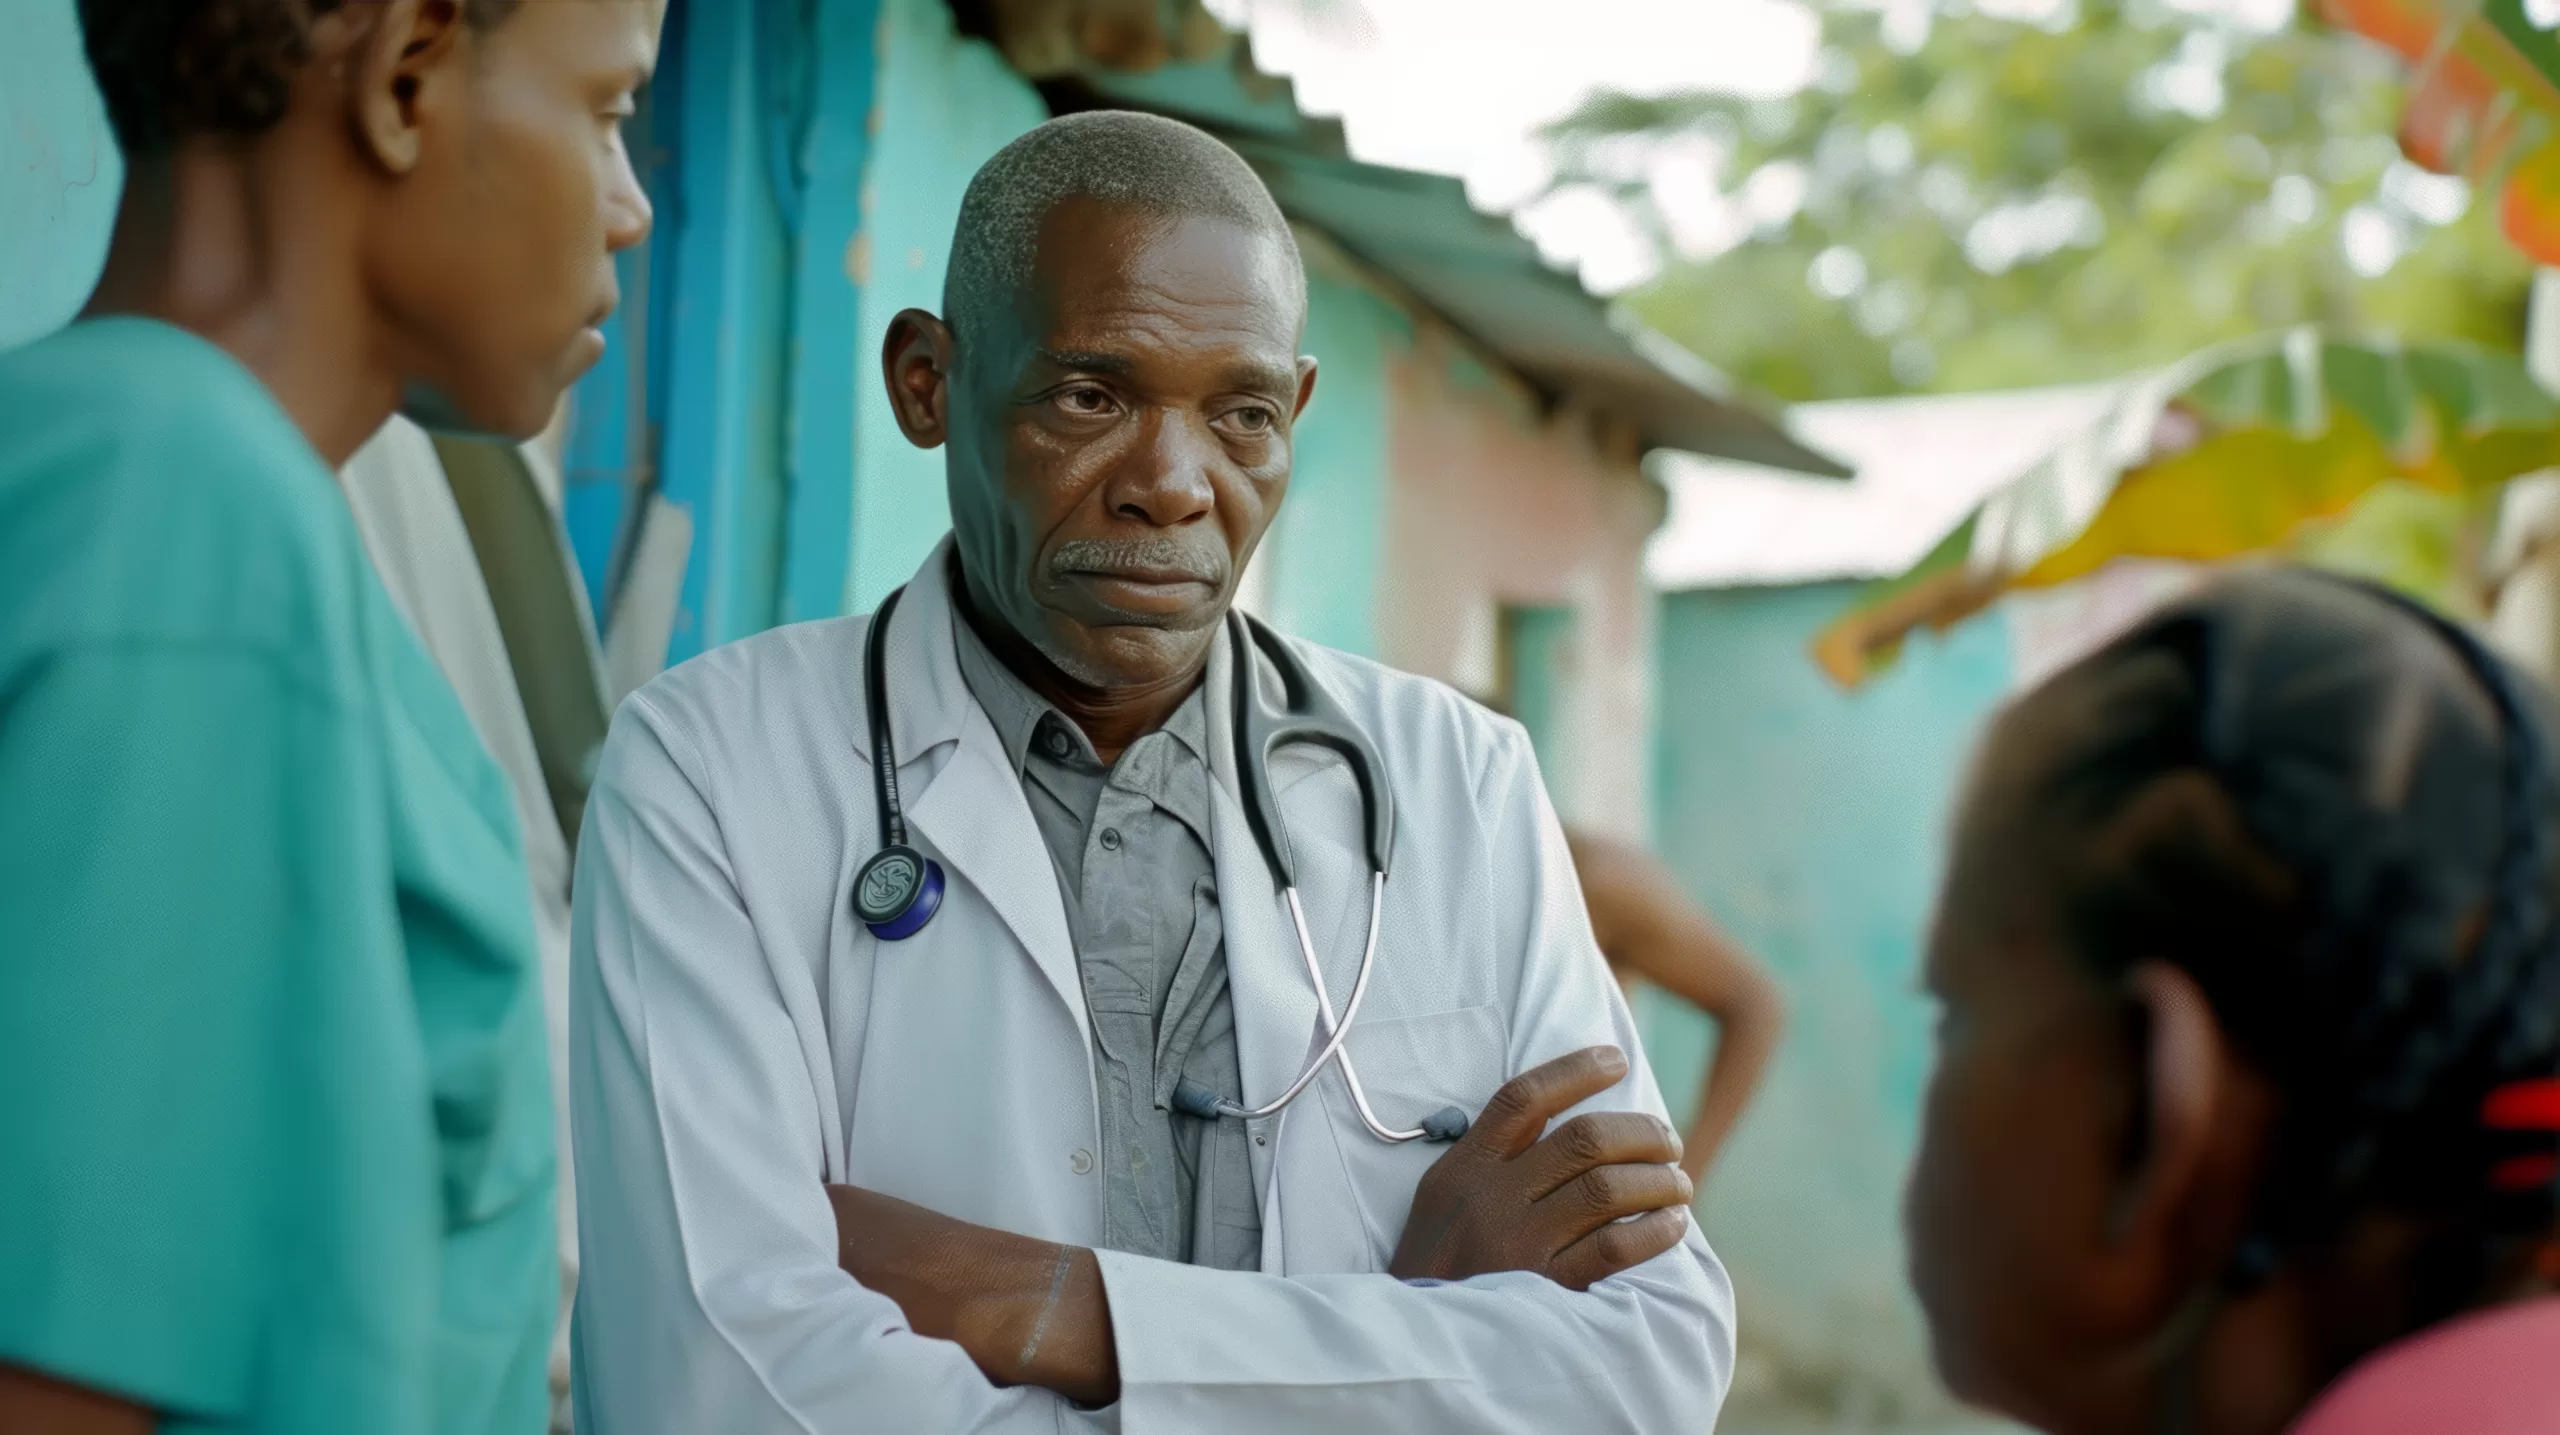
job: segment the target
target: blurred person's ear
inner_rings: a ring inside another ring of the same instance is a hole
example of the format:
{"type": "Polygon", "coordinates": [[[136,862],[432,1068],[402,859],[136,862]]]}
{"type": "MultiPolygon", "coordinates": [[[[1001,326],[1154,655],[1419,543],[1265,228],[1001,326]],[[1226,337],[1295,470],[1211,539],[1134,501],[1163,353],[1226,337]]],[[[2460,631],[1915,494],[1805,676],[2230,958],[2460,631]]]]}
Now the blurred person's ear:
{"type": "MultiPolygon", "coordinates": [[[[446,99],[441,88],[458,83],[451,64],[464,41],[465,21],[463,0],[387,0],[380,4],[342,6],[322,18],[320,25],[354,27],[339,41],[354,130],[365,153],[391,175],[406,175],[419,163],[424,126],[435,107],[446,99]]],[[[330,52],[315,44],[320,56],[330,52]]]]}
{"type": "Polygon", "coordinates": [[[2098,1261],[2102,1304],[2133,1330],[2155,1325],[2220,1278],[2245,1232],[2273,1116],[2272,1092],[2229,1042],[2206,997],[2190,972],[2165,960],[2136,964],[2124,981],[2122,1017],[2129,1061],[2124,1103],[2122,1160],[2104,1218],[2098,1261]]]}

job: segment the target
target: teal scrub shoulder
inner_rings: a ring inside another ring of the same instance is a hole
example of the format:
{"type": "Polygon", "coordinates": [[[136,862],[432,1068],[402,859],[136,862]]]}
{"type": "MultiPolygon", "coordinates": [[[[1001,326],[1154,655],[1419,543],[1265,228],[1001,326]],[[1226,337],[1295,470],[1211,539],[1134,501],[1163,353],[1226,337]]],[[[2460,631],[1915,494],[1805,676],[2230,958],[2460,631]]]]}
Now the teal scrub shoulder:
{"type": "Polygon", "coordinates": [[[314,639],[345,635],[362,607],[360,578],[368,576],[332,476],[257,380],[219,348],[185,331],[147,320],[111,319],[83,323],[0,356],[0,427],[11,449],[0,465],[0,571],[11,600],[0,612],[0,653],[88,643],[217,644],[258,650],[342,700],[360,696],[352,652],[314,645],[314,639]]]}

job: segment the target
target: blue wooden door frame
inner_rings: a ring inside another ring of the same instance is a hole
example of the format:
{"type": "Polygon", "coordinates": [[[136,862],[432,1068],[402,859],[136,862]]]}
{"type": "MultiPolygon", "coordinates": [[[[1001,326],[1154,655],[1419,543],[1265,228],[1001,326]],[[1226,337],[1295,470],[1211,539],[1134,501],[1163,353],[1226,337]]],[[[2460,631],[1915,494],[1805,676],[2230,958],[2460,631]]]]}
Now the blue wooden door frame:
{"type": "Polygon", "coordinates": [[[859,229],[877,61],[878,0],[673,0],[644,120],[632,125],[634,157],[657,212],[653,238],[620,261],[626,305],[608,329],[608,358],[580,384],[566,447],[568,524],[583,572],[601,607],[609,603],[617,548],[627,542],[629,496],[648,487],[691,512],[695,530],[668,661],[783,621],[842,612],[853,500],[853,391],[865,370],[856,331],[858,292],[847,258],[859,229]]]}

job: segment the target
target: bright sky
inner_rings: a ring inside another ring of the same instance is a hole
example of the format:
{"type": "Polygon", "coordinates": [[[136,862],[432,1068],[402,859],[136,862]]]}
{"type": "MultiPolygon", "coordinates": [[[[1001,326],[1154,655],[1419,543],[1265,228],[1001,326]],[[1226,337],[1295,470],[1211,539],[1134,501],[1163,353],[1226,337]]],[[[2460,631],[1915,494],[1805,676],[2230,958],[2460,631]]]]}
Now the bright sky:
{"type": "MultiPolygon", "coordinates": [[[[1788,0],[1206,0],[1229,24],[1250,24],[1261,67],[1293,78],[1300,104],[1313,113],[1342,116],[1354,154],[1372,161],[1463,176],[1480,208],[1511,212],[1542,186],[1547,170],[1531,131],[1571,110],[1594,88],[1653,94],[1701,88],[1777,95],[1798,89],[1811,74],[1817,33],[1812,15],[1788,0]]],[[[1657,263],[1649,245],[1601,195],[1562,194],[1515,216],[1555,262],[1579,264],[1586,284],[1609,293],[1645,278],[1657,263]]]]}
{"type": "MultiPolygon", "coordinates": [[[[1816,61],[1818,22],[1797,0],[1204,0],[1225,22],[1250,28],[1262,68],[1292,77],[1303,108],[1343,119],[1354,154],[1376,162],[1463,176],[1478,207],[1507,214],[1558,264],[1574,266],[1594,291],[1613,294],[1652,276],[1662,256],[1610,198],[1587,188],[1536,198],[1549,176],[1543,148],[1531,134],[1601,88],[1648,95],[1703,89],[1755,95],[1789,94],[1810,81],[1816,61]]],[[[1655,208],[1678,249],[1696,257],[1723,251],[1758,223],[1791,213],[1801,191],[1757,193],[1765,172],[1730,202],[1716,188],[1714,147],[1702,137],[1659,147],[1647,161],[1655,208]]],[[[2189,45],[2195,53],[2161,74],[2167,102],[2208,112],[2221,105],[2221,47],[2189,45]]],[[[2269,30],[2288,22],[2296,0],[2166,0],[2172,7],[2224,17],[2244,29],[2269,30]]],[[[2374,273],[2396,259],[2399,241],[2374,212],[2345,236],[2359,268],[2374,273]]],[[[1995,216],[1978,237],[1997,250],[2004,226],[2070,234],[2082,217],[2057,196],[2062,211],[1995,216]]],[[[1888,28],[1925,33],[1931,0],[1874,0],[1888,28]]],[[[2055,13],[2070,0],[1975,0],[1985,12],[2030,20],[2055,13]]],[[[2458,181],[2433,181],[2442,199],[2459,211],[2458,181]]],[[[2052,248],[2023,231],[2009,248],[2052,248]]],[[[2430,179],[2403,165],[2402,179],[2424,186],[2430,179]]],[[[2015,255],[1978,257],[1994,271],[2015,255]]],[[[2559,15],[2560,0],[2529,0],[2559,15]]]]}

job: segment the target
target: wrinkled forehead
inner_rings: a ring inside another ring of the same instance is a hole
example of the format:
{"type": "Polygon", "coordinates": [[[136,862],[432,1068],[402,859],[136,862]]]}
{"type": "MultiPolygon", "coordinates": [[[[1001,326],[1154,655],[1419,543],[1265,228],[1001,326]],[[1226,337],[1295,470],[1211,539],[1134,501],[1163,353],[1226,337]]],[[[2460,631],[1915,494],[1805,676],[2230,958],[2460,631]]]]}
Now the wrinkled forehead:
{"type": "Polygon", "coordinates": [[[1293,360],[1306,318],[1306,284],[1294,248],[1285,238],[1214,214],[1162,213],[1084,198],[1070,198],[1052,208],[1040,225],[1027,286],[1014,305],[1028,340],[1046,349],[1085,348],[1104,339],[1159,350],[1211,349],[1248,350],[1293,360]]]}

